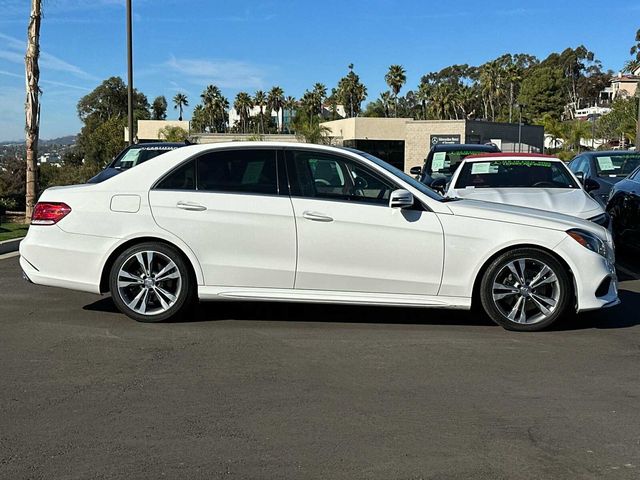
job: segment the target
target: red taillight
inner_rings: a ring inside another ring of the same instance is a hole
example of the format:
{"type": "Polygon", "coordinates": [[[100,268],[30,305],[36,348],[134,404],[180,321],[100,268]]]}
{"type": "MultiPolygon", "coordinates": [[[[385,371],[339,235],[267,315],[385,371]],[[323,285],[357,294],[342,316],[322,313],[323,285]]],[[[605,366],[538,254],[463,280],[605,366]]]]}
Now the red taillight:
{"type": "Polygon", "coordinates": [[[58,202],[38,202],[35,206],[32,217],[31,222],[32,225],[53,225],[59,221],[71,212],[71,208],[64,203],[58,202]]]}

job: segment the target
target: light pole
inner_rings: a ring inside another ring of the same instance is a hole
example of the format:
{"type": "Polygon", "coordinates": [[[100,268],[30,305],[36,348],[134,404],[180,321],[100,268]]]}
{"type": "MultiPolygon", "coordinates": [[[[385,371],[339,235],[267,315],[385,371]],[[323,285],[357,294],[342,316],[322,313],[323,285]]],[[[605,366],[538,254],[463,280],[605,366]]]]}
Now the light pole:
{"type": "Polygon", "coordinates": [[[520,104],[518,105],[519,109],[519,114],[518,135],[518,143],[519,147],[518,148],[518,152],[522,152],[522,145],[521,141],[522,137],[522,111],[523,105],[520,104]]]}
{"type": "Polygon", "coordinates": [[[128,144],[133,145],[133,75],[133,64],[132,41],[132,0],[126,0],[126,6],[127,12],[126,16],[127,28],[127,52],[128,94],[128,144]]]}

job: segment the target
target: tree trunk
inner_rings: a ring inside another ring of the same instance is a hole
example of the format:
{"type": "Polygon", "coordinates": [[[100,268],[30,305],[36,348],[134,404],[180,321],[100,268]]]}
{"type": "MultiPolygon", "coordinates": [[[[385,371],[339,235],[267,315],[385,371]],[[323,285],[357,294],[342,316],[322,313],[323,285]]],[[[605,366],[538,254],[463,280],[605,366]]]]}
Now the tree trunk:
{"type": "Polygon", "coordinates": [[[509,123],[512,123],[512,114],[513,106],[514,88],[514,84],[512,81],[510,84],[510,93],[509,112],[509,123]]]}
{"type": "Polygon", "coordinates": [[[31,0],[31,10],[27,33],[28,39],[27,50],[25,58],[26,88],[25,116],[26,150],[26,203],[25,222],[30,222],[37,195],[37,152],[39,133],[40,110],[39,97],[39,69],[38,62],[40,53],[39,46],[39,41],[41,18],[41,0],[31,0]]]}

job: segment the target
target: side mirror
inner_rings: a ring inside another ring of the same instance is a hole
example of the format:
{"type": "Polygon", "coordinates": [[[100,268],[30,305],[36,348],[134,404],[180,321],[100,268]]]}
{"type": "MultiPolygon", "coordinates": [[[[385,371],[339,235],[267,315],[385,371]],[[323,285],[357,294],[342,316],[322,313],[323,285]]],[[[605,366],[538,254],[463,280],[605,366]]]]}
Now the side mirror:
{"type": "Polygon", "coordinates": [[[441,193],[444,193],[446,186],[447,182],[446,178],[442,177],[439,177],[431,182],[430,187],[434,190],[441,193]]]}
{"type": "Polygon", "coordinates": [[[411,192],[403,189],[399,189],[391,192],[389,200],[389,207],[394,208],[406,208],[414,206],[414,198],[411,192]]]}
{"type": "Polygon", "coordinates": [[[584,184],[584,173],[582,172],[576,172],[575,175],[578,179],[580,182],[580,183],[584,184]]]}
{"type": "Polygon", "coordinates": [[[410,174],[416,176],[417,176],[421,175],[422,171],[422,167],[420,166],[415,166],[410,169],[410,174]]]}
{"type": "Polygon", "coordinates": [[[582,181],[585,191],[590,192],[596,190],[600,188],[600,186],[597,181],[594,180],[590,178],[587,178],[582,181]]]}

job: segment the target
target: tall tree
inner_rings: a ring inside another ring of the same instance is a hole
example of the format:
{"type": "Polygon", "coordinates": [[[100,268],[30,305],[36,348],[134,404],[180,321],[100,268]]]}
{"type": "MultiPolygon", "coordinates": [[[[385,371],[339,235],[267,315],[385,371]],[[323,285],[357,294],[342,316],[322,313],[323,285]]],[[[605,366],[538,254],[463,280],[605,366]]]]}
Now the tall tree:
{"type": "Polygon", "coordinates": [[[261,130],[260,133],[265,134],[264,123],[264,108],[266,104],[267,98],[265,91],[259,90],[254,93],[254,104],[259,107],[260,123],[261,130]]]}
{"type": "Polygon", "coordinates": [[[278,86],[274,86],[269,92],[267,98],[267,108],[272,111],[276,111],[276,121],[278,132],[282,133],[283,126],[280,118],[279,111],[283,108],[284,98],[284,92],[282,88],[278,86]]]}
{"type": "Polygon", "coordinates": [[[345,108],[347,117],[353,117],[358,115],[361,111],[362,103],[367,97],[367,89],[360,81],[359,77],[354,71],[354,65],[350,63],[348,67],[349,73],[338,82],[337,93],[338,100],[345,108]]]}
{"type": "Polygon", "coordinates": [[[179,121],[182,121],[183,117],[183,107],[188,106],[188,99],[186,95],[182,93],[178,93],[173,97],[174,109],[179,109],[179,121]]]}
{"type": "Polygon", "coordinates": [[[167,101],[165,96],[159,96],[154,99],[151,108],[152,112],[151,116],[153,120],[166,120],[167,101]]]}
{"type": "Polygon", "coordinates": [[[39,67],[38,63],[40,52],[39,41],[42,12],[40,0],[32,0],[27,35],[28,44],[25,59],[26,87],[25,118],[26,148],[26,191],[25,200],[26,204],[25,215],[25,222],[30,221],[37,196],[37,151],[39,135],[40,108],[39,97],[40,92],[39,83],[39,67]]]}
{"type": "Polygon", "coordinates": [[[234,108],[238,114],[240,118],[242,133],[246,133],[250,110],[253,106],[253,102],[251,97],[248,93],[244,92],[239,92],[236,96],[234,102],[234,108]]]}
{"type": "Polygon", "coordinates": [[[385,81],[392,91],[394,95],[395,106],[394,113],[395,117],[397,117],[397,112],[398,96],[400,91],[402,87],[406,82],[406,72],[404,68],[400,65],[391,65],[388,70],[385,76],[385,81]]]}
{"type": "MultiPolygon", "coordinates": [[[[630,49],[630,54],[633,57],[631,61],[627,66],[627,68],[631,73],[635,73],[640,67],[640,29],[638,29],[635,36],[635,41],[634,45],[630,49]]],[[[636,90],[636,97],[638,97],[639,106],[638,111],[636,133],[635,141],[636,149],[640,148],[640,81],[636,90]]]]}

